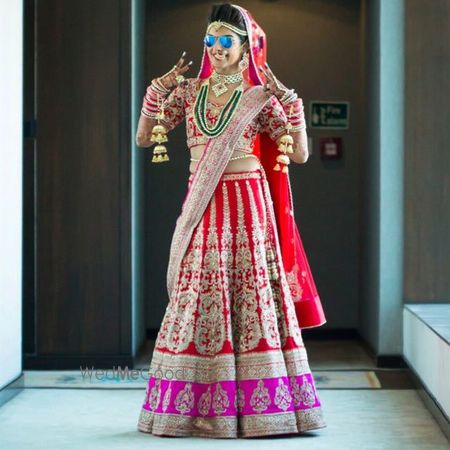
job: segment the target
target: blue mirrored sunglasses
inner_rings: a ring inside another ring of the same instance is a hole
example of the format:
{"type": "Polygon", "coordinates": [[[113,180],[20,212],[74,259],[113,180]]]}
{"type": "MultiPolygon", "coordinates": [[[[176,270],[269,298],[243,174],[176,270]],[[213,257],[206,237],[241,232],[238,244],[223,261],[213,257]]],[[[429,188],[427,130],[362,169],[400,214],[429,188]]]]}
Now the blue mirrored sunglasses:
{"type": "Polygon", "coordinates": [[[213,47],[215,43],[218,38],[220,45],[224,48],[228,49],[232,47],[233,43],[233,37],[228,35],[215,36],[213,35],[207,34],[204,39],[204,42],[207,47],[213,47]]]}

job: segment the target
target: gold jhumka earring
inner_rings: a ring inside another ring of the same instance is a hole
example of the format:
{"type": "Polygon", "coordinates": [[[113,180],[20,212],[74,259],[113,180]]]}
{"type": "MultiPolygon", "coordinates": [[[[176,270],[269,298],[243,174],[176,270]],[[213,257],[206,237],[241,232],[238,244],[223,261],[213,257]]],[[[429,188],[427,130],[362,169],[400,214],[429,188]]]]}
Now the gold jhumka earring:
{"type": "Polygon", "coordinates": [[[282,171],[284,173],[288,173],[288,167],[287,167],[290,163],[290,158],[285,153],[294,153],[293,149],[293,145],[294,141],[292,135],[289,134],[293,126],[289,120],[293,113],[293,106],[291,105],[288,117],[288,122],[286,125],[286,134],[282,135],[279,143],[278,150],[284,153],[276,157],[277,163],[272,170],[278,171],[282,171]]]}
{"type": "Polygon", "coordinates": [[[159,112],[154,116],[157,120],[157,124],[153,127],[150,141],[159,144],[154,147],[153,154],[152,163],[159,163],[169,161],[169,157],[167,151],[167,149],[162,143],[168,142],[167,131],[164,125],[160,124],[160,120],[164,118],[164,107],[162,102],[159,102],[159,94],[158,99],[159,112]]]}

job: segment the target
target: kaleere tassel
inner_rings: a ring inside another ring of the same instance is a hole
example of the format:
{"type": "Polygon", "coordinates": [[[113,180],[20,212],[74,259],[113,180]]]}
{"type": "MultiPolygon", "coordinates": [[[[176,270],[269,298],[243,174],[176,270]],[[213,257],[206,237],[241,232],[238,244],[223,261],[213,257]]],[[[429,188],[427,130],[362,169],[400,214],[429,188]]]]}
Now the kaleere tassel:
{"type": "MultiPolygon", "coordinates": [[[[154,147],[153,154],[152,163],[157,163],[169,161],[169,157],[167,151],[167,149],[162,143],[168,142],[167,134],[167,130],[159,121],[164,118],[164,107],[161,103],[159,112],[154,116],[157,120],[157,124],[153,127],[151,136],[150,141],[159,144],[154,147]]],[[[159,95],[158,97],[158,105],[159,103],[159,95]]]]}
{"type": "Polygon", "coordinates": [[[286,134],[282,135],[279,141],[278,150],[284,153],[276,158],[277,163],[272,170],[278,171],[282,170],[282,173],[288,173],[288,167],[287,167],[290,163],[290,158],[285,153],[294,153],[293,148],[294,141],[293,136],[289,134],[293,126],[289,120],[293,113],[293,107],[291,104],[290,111],[288,117],[288,122],[286,125],[286,134]]]}

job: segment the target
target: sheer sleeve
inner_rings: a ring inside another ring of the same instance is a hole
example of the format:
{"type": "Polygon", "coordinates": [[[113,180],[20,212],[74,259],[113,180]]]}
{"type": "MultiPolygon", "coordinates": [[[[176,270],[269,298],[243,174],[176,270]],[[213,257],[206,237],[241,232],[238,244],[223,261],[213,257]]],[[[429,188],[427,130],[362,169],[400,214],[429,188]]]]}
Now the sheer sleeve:
{"type": "Polygon", "coordinates": [[[166,126],[167,132],[171,130],[181,123],[185,116],[185,94],[188,82],[188,80],[184,80],[184,81],[171,91],[167,98],[163,101],[164,111],[164,119],[160,121],[166,126]]]}
{"type": "Polygon", "coordinates": [[[280,136],[286,132],[285,127],[288,121],[286,113],[284,110],[282,105],[276,96],[272,95],[267,103],[263,108],[257,118],[260,133],[268,133],[272,140],[276,141],[280,136]]]}

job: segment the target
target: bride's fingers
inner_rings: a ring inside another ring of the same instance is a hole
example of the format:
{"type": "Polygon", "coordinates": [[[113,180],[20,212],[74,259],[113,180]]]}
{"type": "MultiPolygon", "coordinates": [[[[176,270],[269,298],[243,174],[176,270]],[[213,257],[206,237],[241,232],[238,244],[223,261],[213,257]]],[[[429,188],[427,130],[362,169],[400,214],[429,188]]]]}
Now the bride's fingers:
{"type": "Polygon", "coordinates": [[[264,67],[271,77],[275,80],[276,78],[273,72],[269,66],[267,62],[266,62],[264,67]]]}
{"type": "Polygon", "coordinates": [[[176,64],[175,65],[178,69],[181,68],[184,61],[184,58],[186,54],[186,50],[185,52],[184,50],[180,58],[176,64]]]}
{"type": "Polygon", "coordinates": [[[265,69],[261,68],[260,68],[265,77],[265,82],[266,90],[270,91],[274,91],[275,81],[270,74],[263,70],[265,69]]]}
{"type": "Polygon", "coordinates": [[[260,67],[261,72],[263,73],[265,77],[267,82],[274,81],[273,76],[266,70],[264,69],[266,68],[260,67]]]}
{"type": "Polygon", "coordinates": [[[189,62],[189,63],[182,67],[178,70],[178,73],[181,74],[185,73],[190,67],[192,65],[192,61],[189,62]]]}

